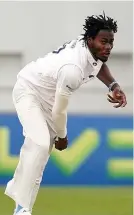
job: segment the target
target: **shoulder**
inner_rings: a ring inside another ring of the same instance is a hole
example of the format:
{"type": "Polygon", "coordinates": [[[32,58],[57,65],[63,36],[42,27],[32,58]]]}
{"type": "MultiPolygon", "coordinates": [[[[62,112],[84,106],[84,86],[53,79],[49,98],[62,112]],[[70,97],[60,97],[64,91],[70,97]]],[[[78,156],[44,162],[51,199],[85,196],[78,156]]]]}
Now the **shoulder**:
{"type": "Polygon", "coordinates": [[[58,77],[57,83],[58,89],[59,87],[61,92],[62,91],[66,92],[71,93],[73,92],[80,87],[83,82],[83,74],[81,70],[78,66],[69,64],[70,65],[64,65],[60,70],[58,77]]]}
{"type": "Polygon", "coordinates": [[[83,74],[82,70],[81,69],[78,65],[72,64],[66,64],[62,66],[59,71],[58,77],[62,76],[63,77],[65,78],[63,79],[73,80],[82,79],[84,77],[83,74]]]}

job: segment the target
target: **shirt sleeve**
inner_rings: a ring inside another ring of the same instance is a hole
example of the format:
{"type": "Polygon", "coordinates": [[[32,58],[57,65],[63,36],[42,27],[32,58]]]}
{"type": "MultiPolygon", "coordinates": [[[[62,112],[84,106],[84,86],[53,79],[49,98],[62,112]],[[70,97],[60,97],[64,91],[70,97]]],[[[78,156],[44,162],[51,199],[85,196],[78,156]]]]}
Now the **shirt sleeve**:
{"type": "Polygon", "coordinates": [[[62,95],[58,92],[57,91],[55,97],[55,101],[52,111],[52,117],[55,129],[56,132],[58,137],[63,138],[65,138],[67,134],[67,108],[69,100],[69,97],[67,96],[62,95]]]}
{"type": "Polygon", "coordinates": [[[55,129],[58,137],[64,138],[67,134],[67,109],[69,101],[70,95],[77,89],[78,89],[81,84],[82,79],[82,75],[81,71],[77,66],[73,65],[67,65],[59,71],[59,75],[58,79],[54,105],[52,111],[52,117],[55,129]]]}
{"type": "Polygon", "coordinates": [[[78,66],[74,65],[69,64],[71,65],[66,65],[61,68],[59,72],[57,84],[57,90],[60,94],[70,96],[75,90],[79,88],[82,83],[83,78],[82,73],[82,72],[78,66]]]}

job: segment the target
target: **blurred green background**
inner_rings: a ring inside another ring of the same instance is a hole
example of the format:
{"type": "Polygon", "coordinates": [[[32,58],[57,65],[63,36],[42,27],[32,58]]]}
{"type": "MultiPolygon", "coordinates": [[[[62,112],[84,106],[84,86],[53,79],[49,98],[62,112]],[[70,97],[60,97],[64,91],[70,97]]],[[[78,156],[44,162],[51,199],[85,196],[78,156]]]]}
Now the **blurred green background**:
{"type": "MultiPolygon", "coordinates": [[[[33,215],[133,215],[132,209],[133,205],[132,192],[132,187],[95,187],[41,187],[36,203],[33,210],[33,215]]],[[[0,215],[11,215],[14,208],[14,202],[3,194],[5,188],[1,187],[0,190],[0,215]]]]}

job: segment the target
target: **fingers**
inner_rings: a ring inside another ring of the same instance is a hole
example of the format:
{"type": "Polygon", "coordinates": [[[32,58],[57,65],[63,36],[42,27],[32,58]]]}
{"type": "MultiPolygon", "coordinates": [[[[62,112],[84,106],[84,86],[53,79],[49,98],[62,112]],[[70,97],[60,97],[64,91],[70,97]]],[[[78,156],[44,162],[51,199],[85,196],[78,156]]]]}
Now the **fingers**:
{"type": "Polygon", "coordinates": [[[108,94],[107,96],[108,96],[107,100],[111,103],[118,103],[118,101],[112,97],[112,96],[108,94]]]}
{"type": "Polygon", "coordinates": [[[117,105],[114,105],[114,108],[118,108],[122,106],[122,103],[118,103],[117,105]]]}
{"type": "Polygon", "coordinates": [[[118,102],[118,100],[113,97],[112,96],[108,94],[108,96],[107,94],[108,98],[112,101],[114,101],[118,102]]]}
{"type": "Polygon", "coordinates": [[[124,94],[122,97],[123,102],[122,107],[125,107],[127,104],[126,96],[124,94]]]}
{"type": "Polygon", "coordinates": [[[61,146],[63,145],[59,146],[61,145],[55,143],[55,148],[60,151],[64,150],[68,147],[66,146],[61,146]]]}
{"type": "Polygon", "coordinates": [[[121,89],[119,92],[122,102],[122,107],[125,107],[127,103],[126,97],[123,91],[121,89]]]}
{"type": "Polygon", "coordinates": [[[108,102],[116,103],[113,101],[115,100],[116,102],[116,99],[118,104],[114,106],[117,108],[120,107],[125,107],[127,104],[126,96],[124,92],[120,89],[119,91],[119,89],[115,89],[112,93],[113,93],[113,98],[114,96],[113,100],[112,98],[109,94],[108,97],[111,101],[108,102]]]}
{"type": "Polygon", "coordinates": [[[112,100],[108,98],[106,99],[111,103],[118,103],[118,101],[112,100]]]}
{"type": "Polygon", "coordinates": [[[128,104],[127,103],[128,102],[123,103],[122,107],[124,107],[128,104]]]}
{"type": "Polygon", "coordinates": [[[107,94],[108,98],[112,100],[116,100],[109,94],[107,94]]]}
{"type": "Polygon", "coordinates": [[[127,103],[126,98],[127,97],[123,94],[120,99],[121,100],[117,100],[110,95],[108,93],[107,97],[108,96],[107,100],[111,103],[115,104],[116,102],[116,105],[114,105],[114,108],[125,107],[127,103]]]}
{"type": "Polygon", "coordinates": [[[118,102],[119,104],[114,106],[115,108],[122,107],[122,108],[126,106],[127,103],[125,95],[122,95],[120,100],[118,102]]]}

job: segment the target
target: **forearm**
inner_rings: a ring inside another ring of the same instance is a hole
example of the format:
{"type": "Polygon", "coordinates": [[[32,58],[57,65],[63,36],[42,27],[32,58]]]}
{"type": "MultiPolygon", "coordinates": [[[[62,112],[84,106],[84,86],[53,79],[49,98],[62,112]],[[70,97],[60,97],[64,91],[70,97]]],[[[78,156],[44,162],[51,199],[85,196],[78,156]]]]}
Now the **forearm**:
{"type": "Polygon", "coordinates": [[[58,137],[62,138],[66,137],[67,133],[67,111],[68,101],[69,97],[68,96],[64,96],[60,94],[57,92],[55,96],[55,101],[52,112],[52,117],[55,129],[58,137]]]}
{"type": "MultiPolygon", "coordinates": [[[[112,76],[108,67],[105,63],[104,63],[101,68],[97,76],[98,79],[101,80],[109,89],[110,84],[114,82],[115,82],[115,80],[113,76],[112,76]]],[[[118,86],[119,88],[119,84],[117,83],[113,85],[111,89],[112,90],[116,87],[118,86]]]]}

